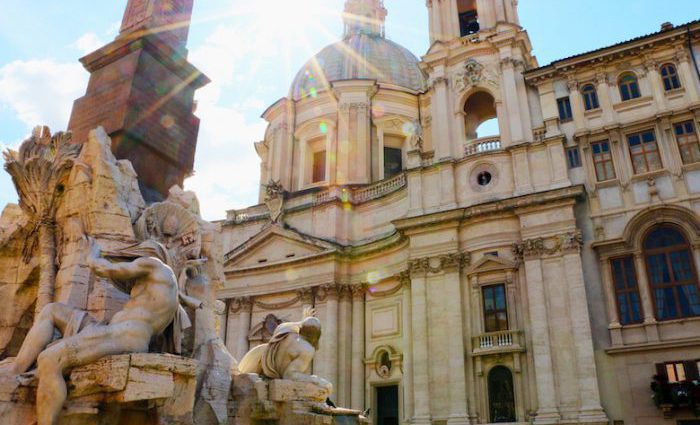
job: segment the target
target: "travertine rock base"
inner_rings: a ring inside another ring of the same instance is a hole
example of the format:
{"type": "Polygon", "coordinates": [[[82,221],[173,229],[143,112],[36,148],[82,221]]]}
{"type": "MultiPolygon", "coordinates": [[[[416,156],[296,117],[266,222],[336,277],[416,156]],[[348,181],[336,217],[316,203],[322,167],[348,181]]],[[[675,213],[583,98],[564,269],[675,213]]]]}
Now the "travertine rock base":
{"type": "Polygon", "coordinates": [[[229,415],[229,425],[342,425],[348,425],[365,423],[366,419],[361,416],[361,412],[347,409],[334,409],[327,406],[324,402],[331,393],[314,384],[284,380],[265,380],[255,374],[241,374],[234,377],[231,395],[234,402],[230,404],[232,408],[229,415]]]}
{"type": "MultiPolygon", "coordinates": [[[[171,355],[149,354],[133,354],[107,357],[93,364],[75,369],[71,372],[69,382],[69,398],[60,425],[191,425],[196,393],[196,361],[171,355]]],[[[37,380],[31,373],[17,377],[0,377],[0,423],[4,425],[31,425],[36,423],[35,402],[37,380]]]]}

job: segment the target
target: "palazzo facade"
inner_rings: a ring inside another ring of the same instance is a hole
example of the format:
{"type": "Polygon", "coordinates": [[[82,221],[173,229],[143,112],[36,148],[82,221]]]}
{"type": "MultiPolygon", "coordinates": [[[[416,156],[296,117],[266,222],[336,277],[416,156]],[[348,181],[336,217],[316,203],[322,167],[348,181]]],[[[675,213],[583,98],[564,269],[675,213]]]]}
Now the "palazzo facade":
{"type": "Polygon", "coordinates": [[[694,424],[693,392],[700,356],[700,306],[698,276],[700,265],[700,150],[698,131],[700,82],[698,68],[700,23],[662,26],[662,31],[539,67],[526,31],[519,24],[516,0],[428,0],[431,48],[421,59],[386,38],[384,23],[387,12],[380,0],[346,0],[344,37],[313,57],[299,72],[288,94],[263,112],[269,128],[256,148],[261,160],[260,205],[229,211],[224,226],[226,283],[218,295],[228,306],[222,333],[231,352],[240,359],[247,350],[267,340],[280,321],[297,319],[305,307],[314,307],[323,324],[323,337],[312,372],[333,382],[335,404],[371,411],[375,425],[406,423],[444,425],[498,423],[577,424],[694,424]],[[677,398],[686,387],[692,392],[685,400],[677,398]]]}

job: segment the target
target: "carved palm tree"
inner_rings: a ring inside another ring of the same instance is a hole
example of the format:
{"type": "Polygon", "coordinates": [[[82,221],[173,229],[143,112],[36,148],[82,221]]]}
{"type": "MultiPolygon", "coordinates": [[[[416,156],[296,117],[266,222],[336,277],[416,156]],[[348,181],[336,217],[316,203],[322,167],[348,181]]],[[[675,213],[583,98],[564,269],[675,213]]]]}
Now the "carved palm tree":
{"type": "Polygon", "coordinates": [[[55,218],[58,201],[62,195],[71,169],[81,149],[81,145],[71,144],[71,134],[60,132],[53,136],[47,127],[36,127],[30,138],[22,143],[18,151],[8,150],[3,153],[5,160],[5,169],[11,176],[19,197],[19,204],[30,220],[32,227],[24,245],[23,256],[24,263],[29,263],[38,243],[40,260],[40,277],[35,312],[35,317],[45,306],[53,301],[56,275],[56,259],[55,218]]]}

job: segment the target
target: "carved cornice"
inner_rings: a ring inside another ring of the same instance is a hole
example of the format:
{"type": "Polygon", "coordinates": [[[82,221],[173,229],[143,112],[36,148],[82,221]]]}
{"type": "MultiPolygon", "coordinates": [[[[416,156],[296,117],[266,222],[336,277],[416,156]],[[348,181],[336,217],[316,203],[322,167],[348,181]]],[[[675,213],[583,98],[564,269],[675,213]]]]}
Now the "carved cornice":
{"type": "Polygon", "coordinates": [[[537,258],[547,256],[553,256],[573,252],[579,253],[583,245],[583,237],[581,231],[575,231],[544,238],[535,238],[521,241],[513,244],[513,252],[517,259],[537,258]]]}
{"type": "Polygon", "coordinates": [[[460,271],[465,268],[468,267],[471,261],[471,256],[467,253],[451,253],[432,257],[427,257],[415,259],[409,261],[409,271],[411,276],[415,276],[424,275],[429,273],[434,274],[455,270],[460,271]]]}

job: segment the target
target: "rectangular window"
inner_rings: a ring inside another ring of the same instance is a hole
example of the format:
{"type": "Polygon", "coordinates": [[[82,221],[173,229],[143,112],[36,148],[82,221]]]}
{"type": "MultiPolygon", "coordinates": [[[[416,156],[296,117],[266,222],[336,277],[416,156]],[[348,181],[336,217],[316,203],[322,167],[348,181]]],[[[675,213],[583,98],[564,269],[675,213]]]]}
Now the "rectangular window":
{"type": "Polygon", "coordinates": [[[316,152],[313,155],[313,162],[312,183],[322,182],[326,180],[326,150],[322,151],[316,152]]]}
{"type": "Polygon", "coordinates": [[[388,178],[392,177],[401,173],[403,169],[402,158],[402,150],[397,148],[384,147],[384,178],[388,178]]]}
{"type": "Polygon", "coordinates": [[[675,383],[682,382],[686,380],[686,375],[684,365],[681,361],[677,363],[668,363],[665,365],[666,369],[666,373],[669,383],[675,383]]]}
{"type": "Polygon", "coordinates": [[[505,285],[486,286],[482,289],[484,308],[484,316],[485,332],[488,333],[508,330],[508,323],[505,285]]]}
{"type": "Polygon", "coordinates": [[[628,256],[611,260],[611,264],[616,301],[620,323],[624,325],[642,322],[642,313],[634,260],[633,256],[628,256]]]}
{"type": "Polygon", "coordinates": [[[566,150],[568,162],[568,165],[570,169],[578,168],[582,166],[580,155],[578,147],[573,147],[566,150]]]}
{"type": "Polygon", "coordinates": [[[644,132],[628,135],[628,140],[629,148],[635,174],[640,174],[657,170],[662,168],[662,162],[653,130],[649,130],[644,132]]]}
{"type": "Polygon", "coordinates": [[[685,164],[700,162],[700,145],[694,123],[693,121],[681,122],[683,123],[674,124],[674,131],[683,162],[685,164]]]}
{"type": "Polygon", "coordinates": [[[604,181],[611,180],[616,178],[613,162],[608,141],[592,143],[591,148],[593,155],[593,159],[596,175],[598,181],[604,181]]]}
{"type": "Polygon", "coordinates": [[[557,100],[558,107],[560,120],[561,122],[565,122],[573,120],[573,115],[570,101],[569,97],[564,97],[566,98],[561,98],[557,100]]]}

